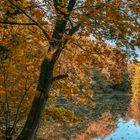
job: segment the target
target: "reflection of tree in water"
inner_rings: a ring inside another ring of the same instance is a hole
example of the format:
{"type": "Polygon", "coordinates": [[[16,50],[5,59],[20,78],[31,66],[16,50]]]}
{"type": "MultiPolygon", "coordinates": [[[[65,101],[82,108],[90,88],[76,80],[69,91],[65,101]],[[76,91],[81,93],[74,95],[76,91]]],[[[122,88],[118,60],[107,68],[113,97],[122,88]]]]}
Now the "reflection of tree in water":
{"type": "Polygon", "coordinates": [[[77,136],[76,137],[75,139],[83,140],[84,139],[90,139],[97,136],[98,137],[103,138],[107,135],[110,134],[114,129],[115,131],[116,126],[117,126],[116,122],[116,118],[109,112],[106,112],[102,114],[96,121],[90,122],[89,126],[88,127],[84,133],[77,136]]]}
{"type": "Polygon", "coordinates": [[[89,126],[84,133],[77,136],[76,139],[90,139],[97,136],[98,137],[103,138],[107,135],[111,133],[115,130],[117,126],[117,122],[120,117],[124,117],[126,112],[127,112],[129,106],[130,100],[130,95],[128,94],[121,94],[118,93],[114,94],[101,94],[96,95],[95,99],[96,101],[96,105],[95,114],[96,120],[92,122],[90,122],[89,126]]]}
{"type": "Polygon", "coordinates": [[[74,109],[75,112],[83,121],[77,124],[68,126],[64,125],[55,125],[54,127],[52,123],[51,127],[52,125],[51,129],[50,126],[47,122],[48,126],[49,127],[45,126],[42,130],[40,128],[40,134],[41,138],[49,140],[58,139],[62,139],[81,140],[87,140],[92,139],[97,136],[102,138],[111,133],[116,129],[117,123],[118,120],[120,116],[124,116],[128,109],[130,98],[131,97],[127,94],[128,95],[122,94],[116,94],[118,93],[113,94],[109,93],[111,94],[98,94],[95,98],[96,104],[96,108],[94,109],[89,108],[91,107],[85,106],[83,105],[82,107],[78,105],[65,101],[65,105],[69,107],[74,109]]]}
{"type": "Polygon", "coordinates": [[[132,90],[133,94],[130,106],[130,109],[128,113],[128,119],[131,118],[137,121],[139,124],[140,126],[140,63],[136,63],[138,64],[134,65],[134,70],[133,74],[134,73],[132,77],[132,90]]]}
{"type": "Polygon", "coordinates": [[[134,93],[133,94],[132,99],[130,104],[130,108],[128,114],[127,115],[127,119],[131,119],[129,118],[136,120],[139,125],[140,125],[140,94],[134,93]]]}
{"type": "Polygon", "coordinates": [[[112,114],[116,116],[117,115],[119,115],[124,116],[126,112],[128,109],[130,102],[130,94],[118,93],[112,93],[108,94],[100,94],[95,96],[96,104],[96,108],[95,112],[96,111],[98,115],[101,115],[102,113],[110,111],[111,113],[112,114]]]}

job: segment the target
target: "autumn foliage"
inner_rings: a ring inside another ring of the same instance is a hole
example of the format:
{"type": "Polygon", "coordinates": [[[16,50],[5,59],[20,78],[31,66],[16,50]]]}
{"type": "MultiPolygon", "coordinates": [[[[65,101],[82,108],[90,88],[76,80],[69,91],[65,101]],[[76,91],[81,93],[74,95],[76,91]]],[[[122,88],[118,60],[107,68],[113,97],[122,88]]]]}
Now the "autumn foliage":
{"type": "Polygon", "coordinates": [[[32,106],[23,129],[17,140],[22,140],[26,139],[29,140],[34,137],[38,128],[42,112],[43,112],[48,98],[60,96],[60,95],[67,99],[74,99],[79,104],[88,104],[93,106],[93,99],[92,101],[93,91],[90,86],[93,81],[91,74],[94,68],[97,67],[104,70],[108,75],[108,79],[114,83],[119,83],[123,80],[122,78],[123,72],[126,70],[127,60],[136,58],[135,47],[139,46],[139,24],[138,20],[139,16],[139,0],[132,1],[114,0],[110,1],[96,0],[87,0],[83,1],[79,0],[66,0],[34,1],[22,0],[18,1],[14,0],[4,0],[0,2],[0,33],[1,31],[0,41],[0,96],[2,108],[4,108],[2,112],[4,117],[2,118],[5,123],[5,138],[11,137],[15,130],[16,126],[20,120],[25,120],[24,117],[26,116],[30,106],[32,106]],[[115,45],[108,45],[111,40],[115,45]]]}

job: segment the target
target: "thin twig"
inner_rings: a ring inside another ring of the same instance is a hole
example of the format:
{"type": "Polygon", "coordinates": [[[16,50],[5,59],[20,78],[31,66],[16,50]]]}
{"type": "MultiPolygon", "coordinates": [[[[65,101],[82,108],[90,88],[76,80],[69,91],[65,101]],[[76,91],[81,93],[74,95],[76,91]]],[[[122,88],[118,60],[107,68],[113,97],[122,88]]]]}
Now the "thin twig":
{"type": "Polygon", "coordinates": [[[19,115],[19,110],[24,99],[27,94],[27,93],[29,90],[37,81],[35,81],[31,83],[29,87],[25,90],[25,92],[22,97],[20,102],[17,108],[15,119],[14,123],[13,124],[12,129],[14,129],[15,128],[18,121],[17,122],[18,113],[19,115]]]}
{"type": "Polygon", "coordinates": [[[4,87],[6,92],[5,95],[6,111],[5,110],[6,114],[6,118],[5,116],[6,126],[6,130],[7,130],[10,124],[9,115],[10,117],[9,112],[10,112],[9,105],[8,97],[8,93],[6,85],[6,81],[7,77],[5,74],[4,79],[4,87]]]}

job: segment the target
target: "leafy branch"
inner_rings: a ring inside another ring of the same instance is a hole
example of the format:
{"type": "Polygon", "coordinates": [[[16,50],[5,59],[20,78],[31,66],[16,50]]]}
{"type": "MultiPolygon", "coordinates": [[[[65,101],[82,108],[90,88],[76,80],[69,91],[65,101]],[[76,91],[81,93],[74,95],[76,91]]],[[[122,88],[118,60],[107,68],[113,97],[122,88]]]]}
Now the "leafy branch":
{"type": "Polygon", "coordinates": [[[48,40],[50,40],[50,36],[48,34],[39,23],[30,16],[21,8],[15,4],[13,4],[15,3],[10,0],[7,1],[10,3],[16,8],[20,11],[34,23],[40,28],[48,40]]]}

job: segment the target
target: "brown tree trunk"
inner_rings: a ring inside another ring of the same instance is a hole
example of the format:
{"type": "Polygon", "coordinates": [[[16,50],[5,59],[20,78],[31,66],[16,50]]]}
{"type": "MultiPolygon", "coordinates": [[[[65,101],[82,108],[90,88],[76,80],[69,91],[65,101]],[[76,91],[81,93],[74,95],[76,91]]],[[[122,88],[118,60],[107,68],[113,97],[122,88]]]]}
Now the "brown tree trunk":
{"type": "MultiPolygon", "coordinates": [[[[76,0],[69,0],[69,2],[67,8],[69,12],[67,13],[69,14],[61,13],[64,17],[66,19],[62,20],[58,15],[58,17],[53,33],[52,38],[53,39],[49,41],[50,45],[48,52],[47,59],[45,59],[42,63],[39,81],[38,88],[37,87],[38,92],[33,101],[31,109],[27,118],[27,120],[22,131],[18,137],[17,140],[33,140],[39,125],[40,120],[42,112],[43,112],[46,102],[48,98],[49,91],[51,87],[53,81],[61,78],[66,76],[60,76],[53,78],[53,69],[56,62],[63,48],[63,45],[67,45],[66,44],[68,40],[63,40],[63,35],[66,28],[67,23],[70,15],[70,13],[73,9],[74,5],[75,7],[76,0]],[[62,44],[62,40],[64,41],[62,44]]],[[[74,27],[69,31],[69,35],[72,36],[79,28],[81,24],[78,24],[78,25],[74,27]]],[[[56,2],[55,0],[54,4],[57,11],[57,6],[62,5],[58,1],[56,2]]]]}
{"type": "Polygon", "coordinates": [[[36,95],[33,102],[30,112],[28,116],[28,118],[24,127],[21,133],[18,137],[17,140],[32,140],[34,136],[35,135],[38,128],[39,123],[40,119],[42,113],[47,99],[44,95],[44,93],[40,93],[40,95],[36,95]]]}
{"type": "Polygon", "coordinates": [[[37,87],[38,92],[35,96],[33,101],[32,106],[27,119],[23,129],[20,134],[17,138],[17,140],[33,140],[39,125],[40,119],[45,106],[46,102],[48,98],[48,94],[52,84],[52,80],[53,70],[53,64],[46,59],[42,62],[42,63],[40,75],[39,81],[38,88],[37,87]]]}

